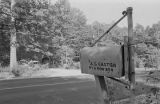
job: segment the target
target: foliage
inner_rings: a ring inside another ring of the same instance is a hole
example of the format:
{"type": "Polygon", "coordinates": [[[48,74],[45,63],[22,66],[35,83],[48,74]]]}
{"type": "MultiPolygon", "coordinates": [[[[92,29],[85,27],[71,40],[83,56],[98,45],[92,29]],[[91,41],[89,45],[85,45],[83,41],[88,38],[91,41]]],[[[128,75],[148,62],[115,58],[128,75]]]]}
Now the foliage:
{"type": "Polygon", "coordinates": [[[21,76],[21,75],[29,70],[29,67],[28,66],[18,65],[12,70],[12,73],[16,76],[14,77],[18,77],[21,76]]]}
{"type": "MultiPolygon", "coordinates": [[[[73,63],[72,59],[75,55],[79,55],[79,51],[84,47],[89,46],[103,34],[112,24],[98,23],[100,22],[96,21],[91,24],[87,24],[87,20],[85,16],[82,11],[76,8],[72,8],[68,0],[57,0],[54,5],[47,0],[15,0],[16,2],[13,8],[13,11],[10,11],[10,0],[1,0],[0,11],[0,50],[4,50],[0,52],[0,63],[5,66],[9,64],[10,38],[11,18],[11,12],[15,19],[15,23],[14,25],[16,29],[17,39],[18,44],[17,53],[18,61],[23,59],[28,60],[34,60],[41,61],[43,57],[49,57],[52,62],[50,62],[56,66],[61,66],[66,63],[68,67],[73,63]]],[[[160,54],[159,50],[160,46],[160,22],[157,23],[150,26],[144,27],[140,24],[137,24],[134,28],[134,40],[138,43],[135,50],[137,57],[137,63],[141,62],[145,67],[154,67],[159,68],[160,54]]],[[[116,45],[122,43],[123,45],[123,36],[127,36],[127,27],[119,27],[117,26],[112,29],[112,31],[104,37],[101,41],[97,43],[97,46],[103,46],[116,45]]]]}
{"type": "MultiPolygon", "coordinates": [[[[20,64],[15,67],[12,71],[12,72],[15,77],[24,76],[26,75],[24,74],[30,74],[36,71],[48,69],[48,64],[45,64],[41,65],[37,63],[33,63],[33,61],[31,61],[25,64],[20,64]]],[[[11,70],[7,71],[10,72],[10,71],[11,70]]]]}
{"type": "Polygon", "coordinates": [[[10,68],[8,67],[4,67],[0,66],[0,73],[3,72],[10,72],[10,68]]]}
{"type": "Polygon", "coordinates": [[[9,38],[10,36],[9,31],[8,31],[10,27],[10,23],[9,8],[10,10],[9,5],[10,4],[9,0],[3,0],[1,1],[0,10],[0,60],[1,66],[5,66],[9,65],[9,59],[10,43],[10,38],[9,38]]]}
{"type": "Polygon", "coordinates": [[[152,67],[159,68],[160,57],[159,44],[159,40],[160,40],[159,36],[158,31],[160,31],[159,25],[159,21],[158,24],[153,24],[153,26],[151,27],[146,27],[146,30],[142,25],[138,24],[136,25],[134,31],[134,36],[135,36],[134,38],[139,44],[136,45],[136,51],[135,49],[138,58],[142,60],[144,64],[145,67],[152,67]]]}

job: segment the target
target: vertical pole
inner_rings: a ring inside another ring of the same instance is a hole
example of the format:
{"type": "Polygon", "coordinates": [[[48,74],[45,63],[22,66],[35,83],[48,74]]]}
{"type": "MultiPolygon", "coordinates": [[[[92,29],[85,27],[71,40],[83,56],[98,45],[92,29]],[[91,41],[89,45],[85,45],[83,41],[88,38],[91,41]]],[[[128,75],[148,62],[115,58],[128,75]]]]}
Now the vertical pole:
{"type": "Polygon", "coordinates": [[[128,68],[129,70],[128,63],[129,65],[128,61],[129,63],[128,56],[128,36],[125,36],[124,39],[124,64],[125,74],[125,78],[128,79],[129,78],[128,74],[129,76],[129,73],[128,70],[129,72],[128,68]]]}
{"type": "Polygon", "coordinates": [[[16,53],[17,55],[16,50],[16,45],[17,47],[16,40],[16,34],[15,23],[15,19],[12,15],[13,5],[14,7],[15,1],[13,0],[11,0],[11,23],[10,38],[11,38],[10,41],[10,69],[13,70],[17,65],[17,57],[16,53]]]}
{"type": "Polygon", "coordinates": [[[95,77],[97,88],[98,88],[101,100],[101,104],[110,104],[108,93],[108,91],[104,77],[105,76],[100,76],[94,75],[95,77]]]}
{"type": "Polygon", "coordinates": [[[131,89],[135,88],[134,87],[135,81],[135,71],[134,58],[134,54],[133,39],[133,26],[132,13],[132,9],[133,11],[132,7],[128,7],[127,10],[127,12],[128,16],[127,14],[128,18],[128,53],[129,57],[128,55],[129,61],[129,80],[131,83],[131,89]]]}

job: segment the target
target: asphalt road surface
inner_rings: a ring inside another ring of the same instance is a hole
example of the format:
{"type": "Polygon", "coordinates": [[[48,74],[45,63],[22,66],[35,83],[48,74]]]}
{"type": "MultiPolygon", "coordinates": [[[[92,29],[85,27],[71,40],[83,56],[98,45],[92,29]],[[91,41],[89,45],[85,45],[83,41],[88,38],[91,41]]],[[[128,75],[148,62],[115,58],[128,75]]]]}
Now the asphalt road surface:
{"type": "Polygon", "coordinates": [[[95,81],[94,81],[90,79],[67,78],[60,78],[56,77],[58,78],[42,78],[26,79],[8,80],[4,81],[0,81],[0,104],[99,104],[100,100],[96,87],[95,81]]]}

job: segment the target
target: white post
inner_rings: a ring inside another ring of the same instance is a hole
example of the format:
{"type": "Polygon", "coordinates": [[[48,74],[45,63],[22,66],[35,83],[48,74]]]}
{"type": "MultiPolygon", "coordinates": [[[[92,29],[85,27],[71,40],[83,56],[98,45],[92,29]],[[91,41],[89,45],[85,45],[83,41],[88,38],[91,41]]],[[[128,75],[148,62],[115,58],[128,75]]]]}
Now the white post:
{"type": "Polygon", "coordinates": [[[15,23],[15,19],[12,15],[12,10],[15,3],[15,1],[13,0],[11,0],[11,28],[10,33],[11,37],[10,42],[10,69],[13,70],[17,65],[17,57],[16,53],[17,55],[16,50],[16,44],[17,46],[16,41],[17,43],[16,38],[16,34],[15,23]]]}

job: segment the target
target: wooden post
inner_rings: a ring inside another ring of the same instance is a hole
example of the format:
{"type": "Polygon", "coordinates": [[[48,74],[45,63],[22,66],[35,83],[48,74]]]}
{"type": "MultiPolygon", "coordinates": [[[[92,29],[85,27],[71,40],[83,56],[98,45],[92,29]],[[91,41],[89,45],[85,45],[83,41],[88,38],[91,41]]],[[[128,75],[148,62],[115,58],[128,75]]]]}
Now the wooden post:
{"type": "Polygon", "coordinates": [[[128,53],[129,57],[128,55],[129,61],[129,80],[131,83],[131,89],[135,88],[134,87],[135,81],[135,71],[134,58],[134,54],[133,39],[133,27],[132,12],[132,7],[128,7],[127,10],[128,24],[128,53]]]}
{"type": "Polygon", "coordinates": [[[128,79],[129,78],[128,74],[129,76],[129,70],[128,63],[129,65],[128,61],[129,63],[128,56],[128,36],[125,36],[124,39],[124,64],[125,74],[125,78],[128,79]]]}
{"type": "Polygon", "coordinates": [[[101,104],[110,104],[108,93],[108,91],[104,77],[105,76],[100,76],[94,75],[95,77],[97,88],[98,88],[101,99],[101,104]]]}

